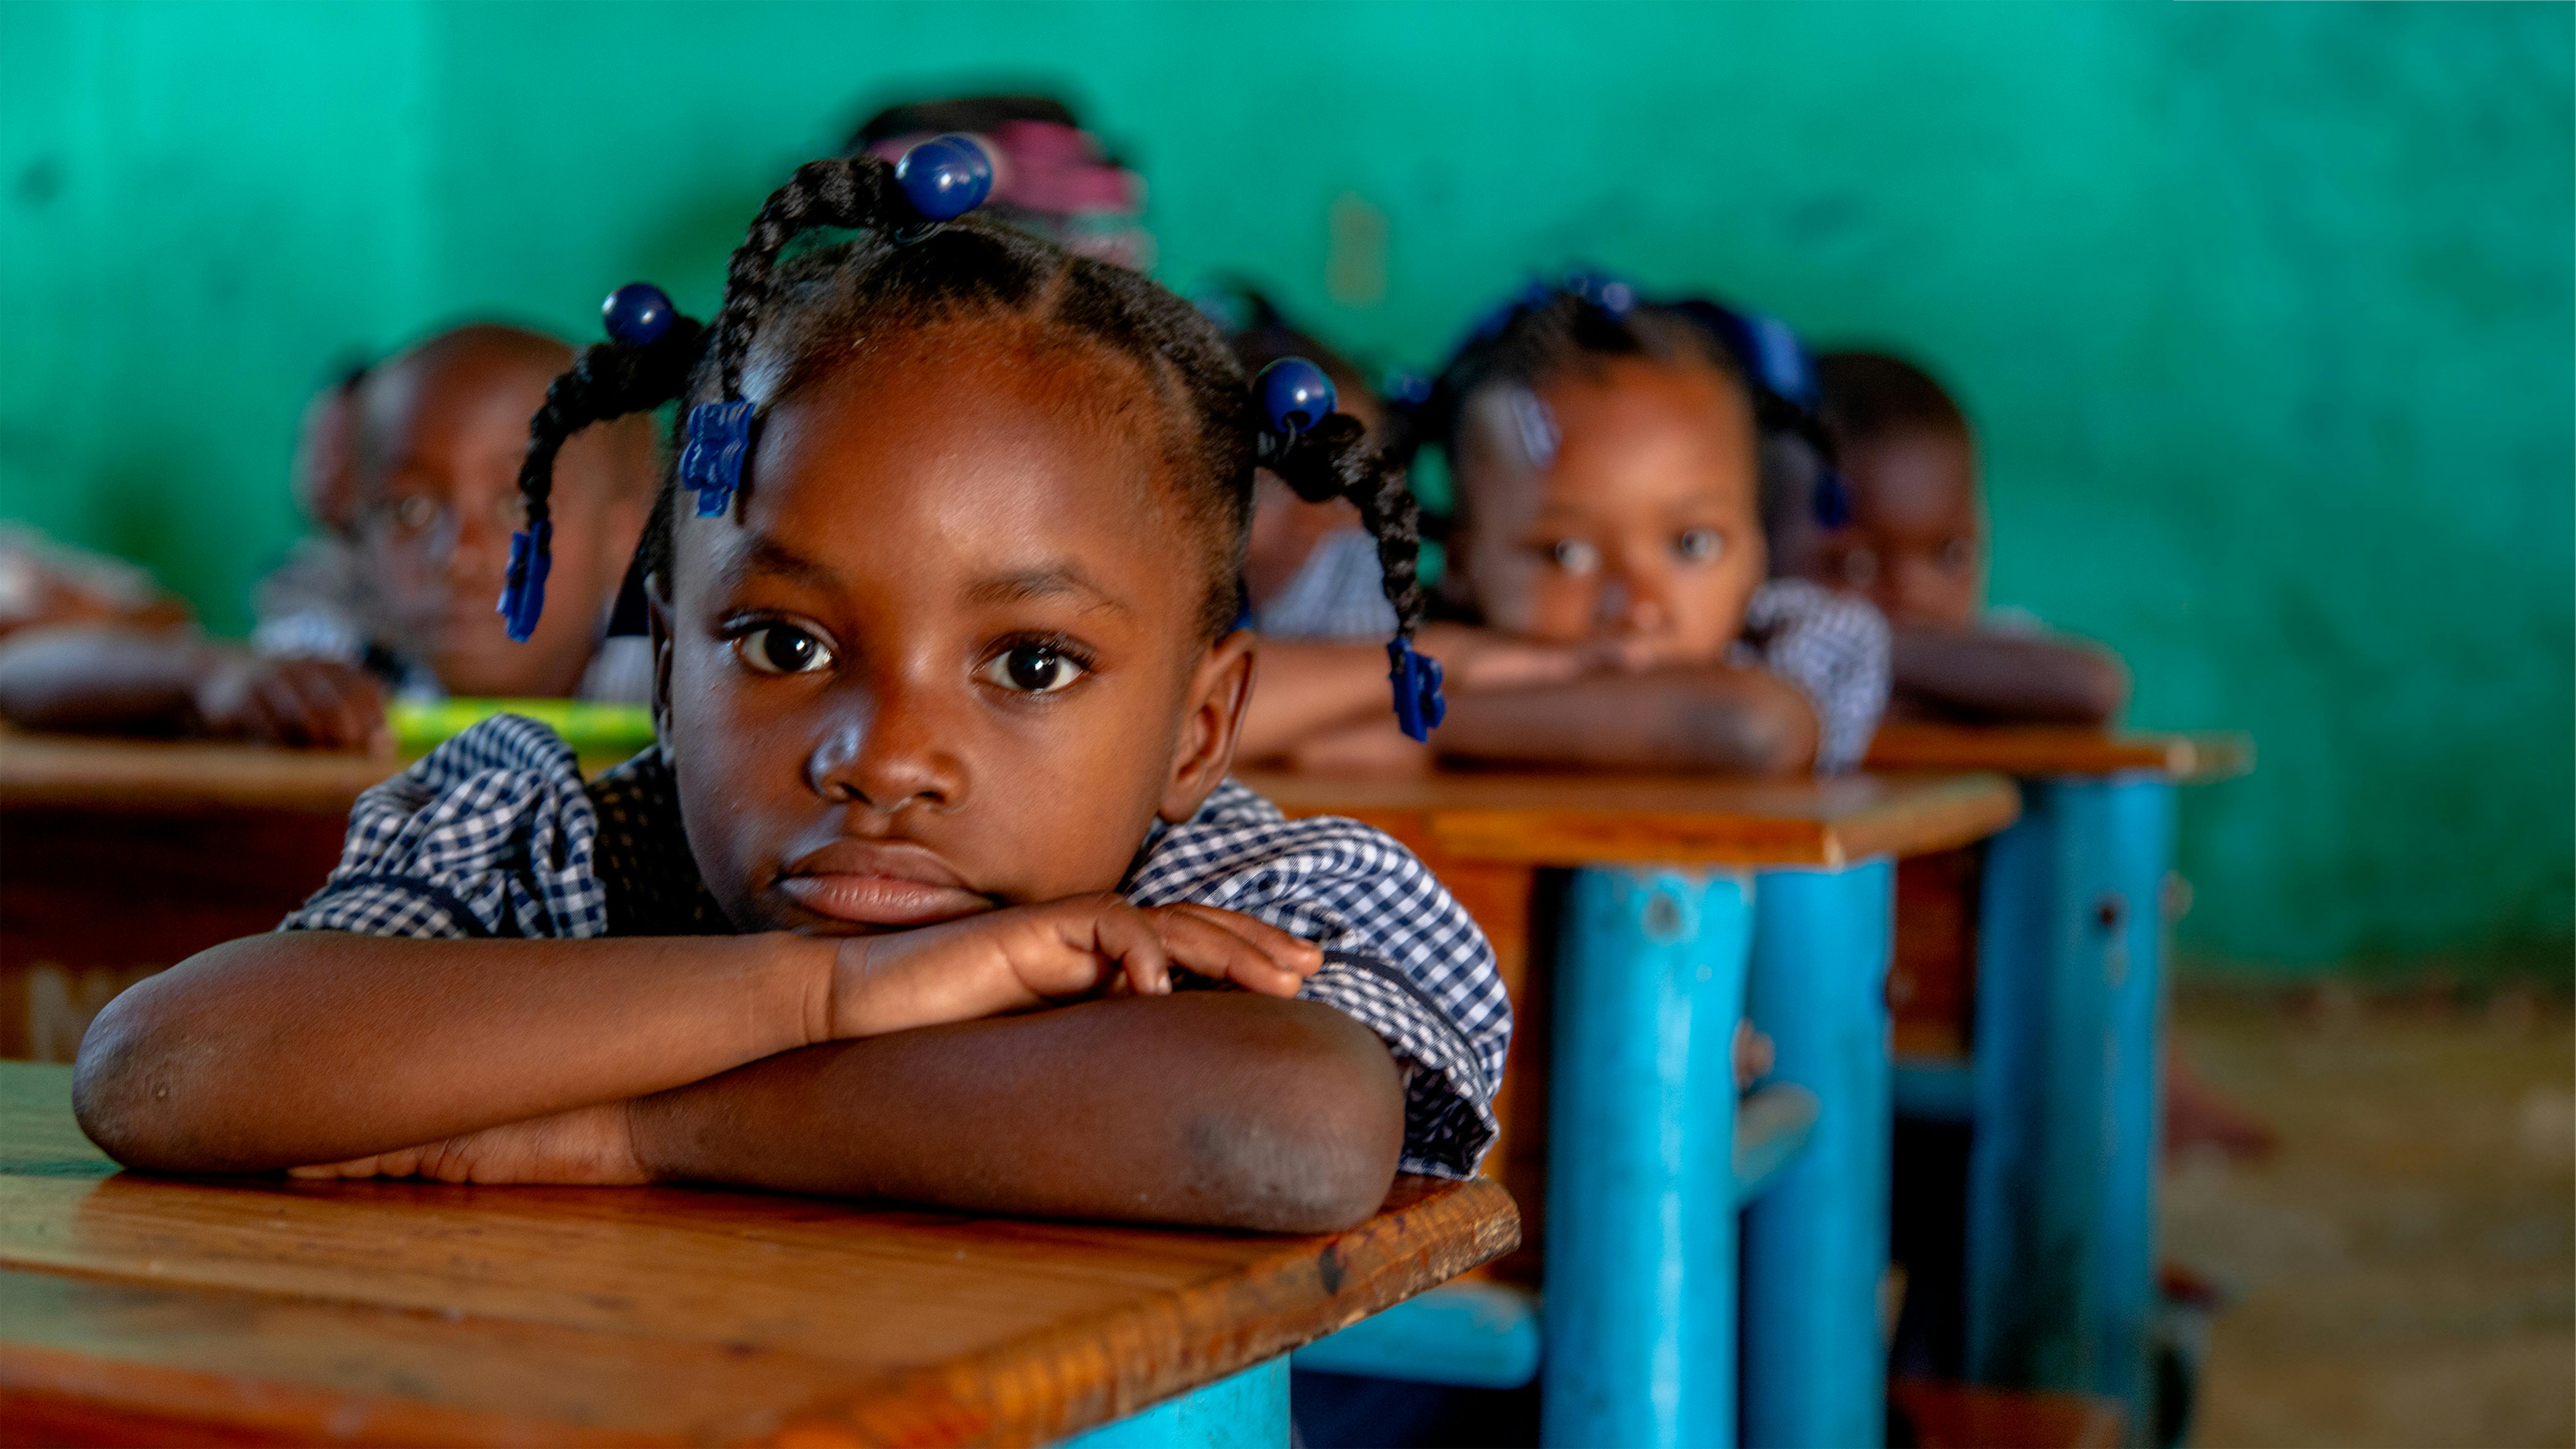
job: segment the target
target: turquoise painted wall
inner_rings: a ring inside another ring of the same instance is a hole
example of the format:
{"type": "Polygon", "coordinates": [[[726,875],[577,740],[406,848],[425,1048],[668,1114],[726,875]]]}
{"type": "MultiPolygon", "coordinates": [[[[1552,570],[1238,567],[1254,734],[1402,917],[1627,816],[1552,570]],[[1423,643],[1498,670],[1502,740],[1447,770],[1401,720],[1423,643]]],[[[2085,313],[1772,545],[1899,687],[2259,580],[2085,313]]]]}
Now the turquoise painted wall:
{"type": "Polygon", "coordinates": [[[2568,962],[2571,923],[2576,379],[2576,151],[2568,6],[1726,5],[446,5],[360,5],[6,5],[0,15],[0,513],[145,560],[224,631],[245,626],[247,585],[294,529],[282,479],[298,402],[331,363],[466,316],[501,315],[585,335],[609,286],[648,275],[697,310],[715,299],[723,257],[766,188],[891,93],[1032,77],[1069,92],[1151,179],[1164,276],[1184,286],[1223,268],[1264,276],[1322,328],[1379,360],[1431,360],[1465,317],[1531,268],[1590,258],[1661,286],[1711,288],[1781,313],[1820,339],[1898,345],[1953,378],[1985,433],[2003,600],[2114,643],[2134,663],[2140,724],[2251,728],[2262,770],[2188,801],[2183,854],[2200,902],[2183,934],[2201,957],[2290,972],[2336,962],[2568,962]],[[1386,217],[1385,296],[1332,301],[1329,210],[1352,195],[1386,217]]]}

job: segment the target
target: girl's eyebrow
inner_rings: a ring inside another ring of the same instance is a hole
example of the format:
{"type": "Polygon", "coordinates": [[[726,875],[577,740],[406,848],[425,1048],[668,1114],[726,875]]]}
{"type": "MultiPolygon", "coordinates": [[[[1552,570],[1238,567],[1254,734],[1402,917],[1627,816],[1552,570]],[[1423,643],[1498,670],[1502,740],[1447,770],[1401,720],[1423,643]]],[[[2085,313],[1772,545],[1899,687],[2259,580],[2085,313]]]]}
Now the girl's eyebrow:
{"type": "Polygon", "coordinates": [[[1087,597],[1091,608],[1105,608],[1132,616],[1134,611],[1128,604],[1097,585],[1076,563],[1064,562],[987,578],[971,585],[966,592],[969,601],[980,604],[1007,604],[1074,596],[1087,597]]]}
{"type": "Polygon", "coordinates": [[[819,589],[828,589],[838,584],[837,574],[828,565],[797,552],[786,544],[764,534],[753,536],[746,549],[725,572],[737,579],[755,573],[781,575],[793,582],[819,589]]]}

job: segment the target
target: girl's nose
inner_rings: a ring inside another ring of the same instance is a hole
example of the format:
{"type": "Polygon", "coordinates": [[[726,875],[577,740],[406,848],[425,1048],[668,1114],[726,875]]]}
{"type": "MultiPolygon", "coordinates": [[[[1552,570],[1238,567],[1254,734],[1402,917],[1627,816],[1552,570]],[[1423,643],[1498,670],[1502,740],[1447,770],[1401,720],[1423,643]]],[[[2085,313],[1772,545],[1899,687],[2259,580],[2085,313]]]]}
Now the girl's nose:
{"type": "Polygon", "coordinates": [[[965,798],[966,773],[963,760],[943,742],[955,738],[955,731],[940,728],[935,710],[912,689],[880,691],[816,743],[805,766],[808,787],[828,801],[861,804],[878,813],[891,814],[912,804],[943,811],[956,808],[965,798]]]}
{"type": "Polygon", "coordinates": [[[1604,580],[1598,597],[1597,616],[1603,626],[1612,633],[1648,634],[1658,632],[1667,626],[1669,616],[1658,591],[1620,573],[1611,575],[1604,580]]]}

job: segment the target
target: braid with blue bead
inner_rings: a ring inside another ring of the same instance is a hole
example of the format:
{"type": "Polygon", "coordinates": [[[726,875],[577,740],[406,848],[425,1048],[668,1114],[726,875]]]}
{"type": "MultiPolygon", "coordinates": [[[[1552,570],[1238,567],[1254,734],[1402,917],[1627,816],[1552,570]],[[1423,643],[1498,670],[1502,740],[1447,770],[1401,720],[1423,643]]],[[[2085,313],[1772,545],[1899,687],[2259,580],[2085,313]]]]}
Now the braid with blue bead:
{"type": "Polygon", "coordinates": [[[1390,678],[1398,722],[1408,736],[1422,742],[1445,714],[1439,662],[1412,649],[1426,601],[1418,580],[1420,514],[1402,467],[1366,444],[1360,420],[1336,411],[1336,390],[1321,368],[1304,358],[1290,357],[1270,363],[1255,380],[1254,390],[1267,426],[1260,443],[1261,461],[1306,502],[1345,499],[1354,504],[1377,545],[1383,586],[1398,619],[1396,635],[1389,643],[1390,678]]]}

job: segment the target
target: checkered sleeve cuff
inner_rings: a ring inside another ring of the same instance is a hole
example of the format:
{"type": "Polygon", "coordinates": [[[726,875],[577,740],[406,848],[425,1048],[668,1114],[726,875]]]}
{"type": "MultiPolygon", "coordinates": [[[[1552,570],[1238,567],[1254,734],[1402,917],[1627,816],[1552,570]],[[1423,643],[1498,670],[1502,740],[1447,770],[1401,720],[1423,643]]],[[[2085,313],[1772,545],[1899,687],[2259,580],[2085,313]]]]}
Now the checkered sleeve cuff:
{"type": "Polygon", "coordinates": [[[365,792],[353,808],[342,857],[321,890],[281,922],[280,930],[331,930],[383,936],[578,938],[605,934],[607,899],[594,867],[597,823],[573,750],[542,723],[505,714],[483,722],[445,742],[405,772],[365,792]]]}

